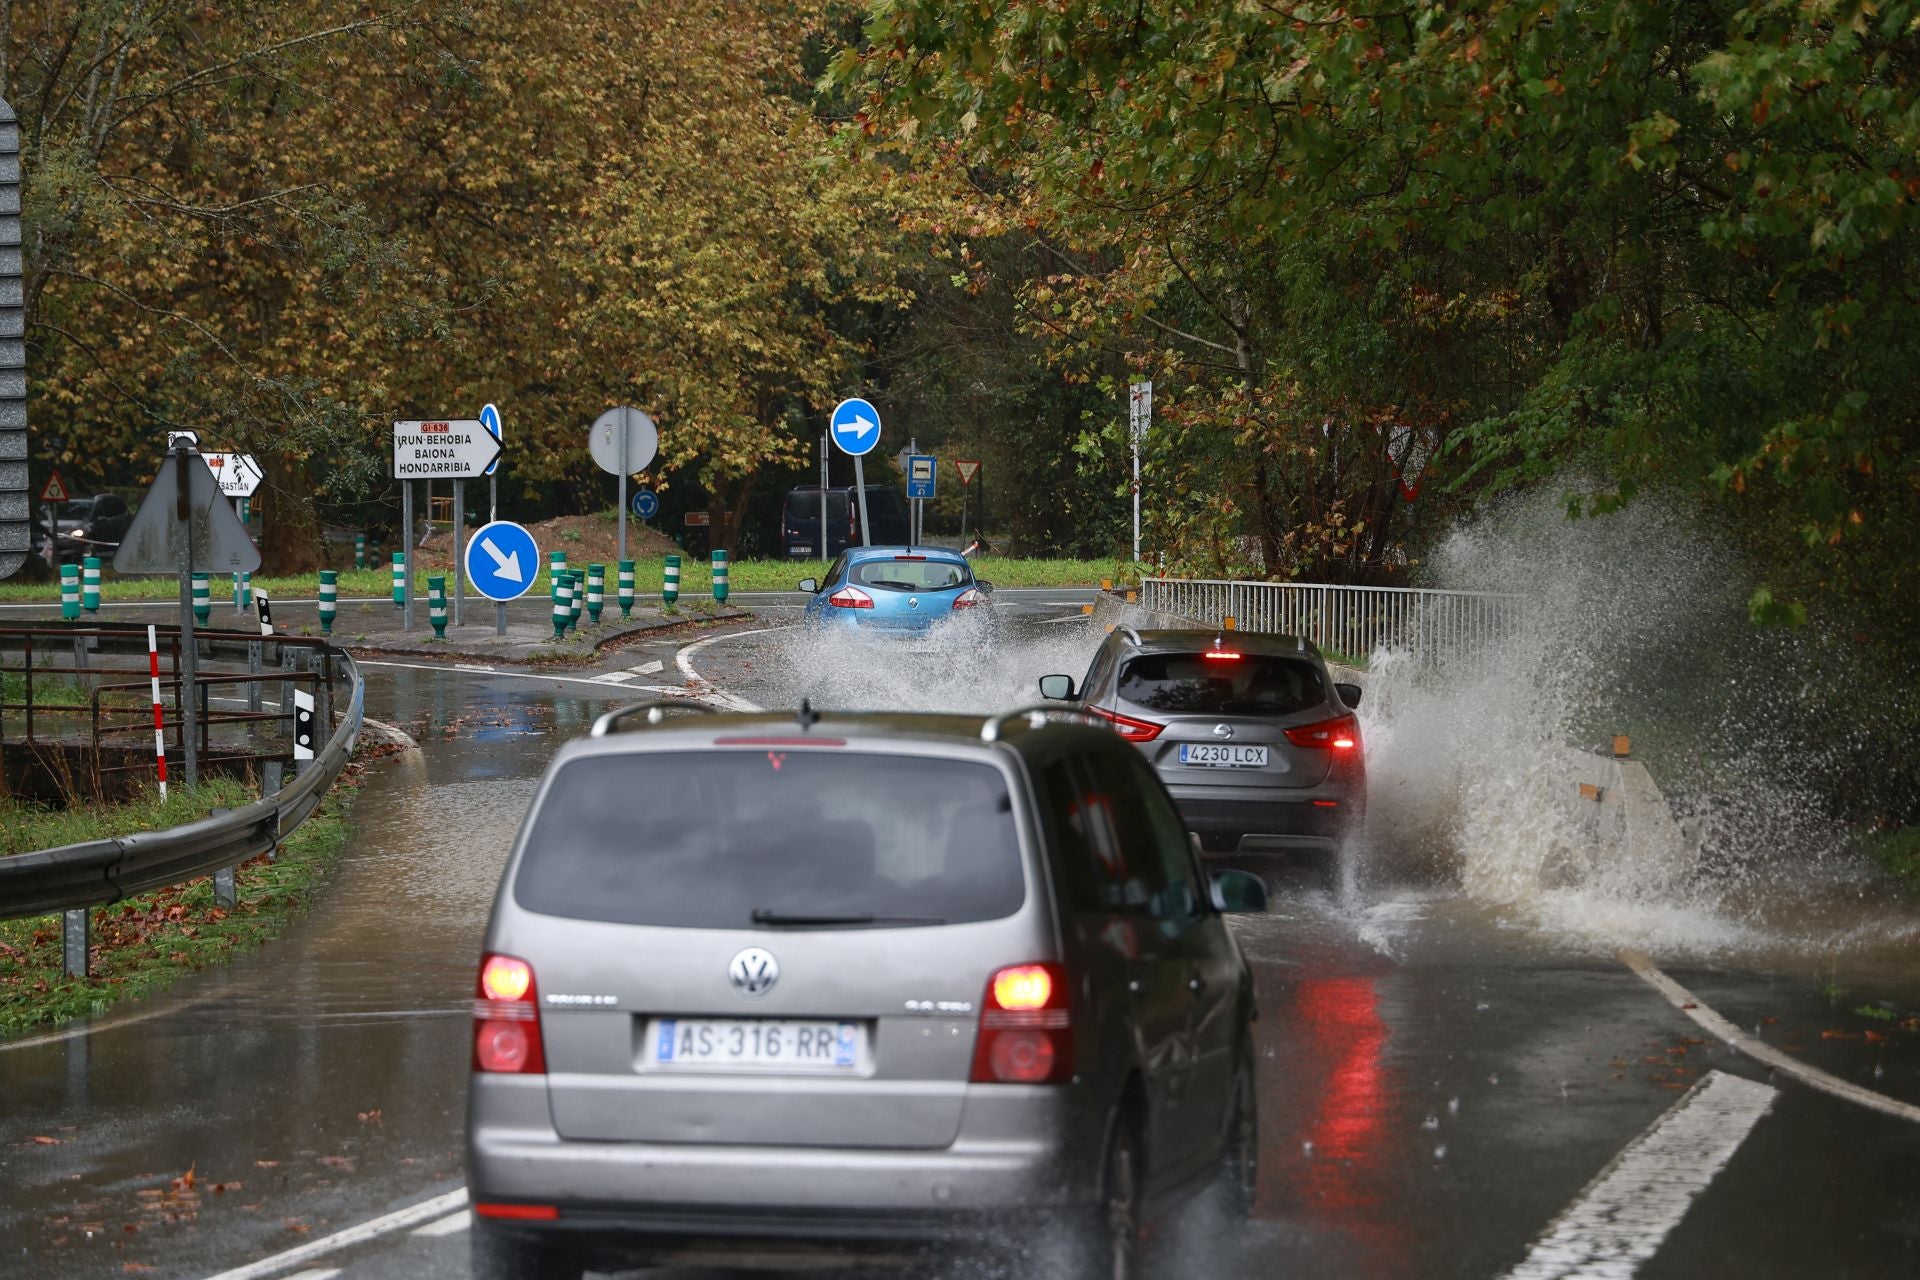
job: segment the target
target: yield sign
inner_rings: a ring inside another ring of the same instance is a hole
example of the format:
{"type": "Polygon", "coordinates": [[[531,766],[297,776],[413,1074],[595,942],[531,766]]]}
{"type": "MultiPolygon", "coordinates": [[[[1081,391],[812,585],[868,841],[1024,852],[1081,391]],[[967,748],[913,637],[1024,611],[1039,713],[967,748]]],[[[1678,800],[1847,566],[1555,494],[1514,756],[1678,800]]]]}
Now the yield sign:
{"type": "Polygon", "coordinates": [[[981,467],[981,462],[977,460],[955,460],[955,466],[963,486],[969,486],[972,480],[981,467]]]}
{"type": "Polygon", "coordinates": [[[71,500],[69,492],[58,470],[50,472],[39,496],[40,502],[63,503],[71,500]]]}

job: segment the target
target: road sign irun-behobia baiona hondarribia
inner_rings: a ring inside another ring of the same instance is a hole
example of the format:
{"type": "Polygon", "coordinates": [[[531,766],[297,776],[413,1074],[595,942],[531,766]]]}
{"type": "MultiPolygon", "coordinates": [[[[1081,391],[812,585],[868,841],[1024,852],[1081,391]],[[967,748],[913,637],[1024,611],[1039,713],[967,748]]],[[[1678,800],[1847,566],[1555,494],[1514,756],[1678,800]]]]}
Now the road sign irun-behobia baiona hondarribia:
{"type": "Polygon", "coordinates": [[[501,452],[501,444],[478,420],[416,420],[394,422],[393,477],[401,480],[460,479],[482,477],[501,452]]]}

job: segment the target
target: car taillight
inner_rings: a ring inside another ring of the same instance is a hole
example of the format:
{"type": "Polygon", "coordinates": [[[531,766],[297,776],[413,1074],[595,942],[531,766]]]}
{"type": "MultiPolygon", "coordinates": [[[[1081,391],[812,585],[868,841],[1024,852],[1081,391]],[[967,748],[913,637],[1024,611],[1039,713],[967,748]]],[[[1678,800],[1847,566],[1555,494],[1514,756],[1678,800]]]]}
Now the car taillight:
{"type": "Polygon", "coordinates": [[[987,983],[971,1077],[974,1083],[1046,1084],[1070,1081],[1074,1071],[1068,987],[1060,965],[1036,963],[1002,968],[987,983]]]}
{"type": "Polygon", "coordinates": [[[545,1074],[544,1051],[538,1012],[536,984],[530,964],[516,957],[489,953],[483,957],[473,1009],[474,1021],[473,1069],[477,1072],[545,1074]]]}
{"type": "Polygon", "coordinates": [[[857,587],[847,586],[835,592],[828,597],[828,604],[837,608],[868,609],[874,608],[874,600],[870,594],[857,587]]]}
{"type": "Polygon", "coordinates": [[[1110,722],[1121,736],[1129,741],[1144,742],[1156,739],[1166,726],[1159,723],[1138,719],[1092,705],[1087,705],[1083,709],[1110,722]]]}
{"type": "Polygon", "coordinates": [[[1242,659],[1242,654],[1238,652],[1219,650],[1204,651],[1201,656],[1204,660],[1215,661],[1237,661],[1242,659]]]}
{"type": "Polygon", "coordinates": [[[986,597],[976,588],[968,588],[955,599],[952,606],[954,609],[971,608],[986,604],[986,597]]]}
{"type": "Polygon", "coordinates": [[[1333,719],[1286,729],[1285,733],[1290,742],[1297,746],[1348,751],[1358,747],[1360,739],[1357,718],[1349,715],[1333,719]]]}

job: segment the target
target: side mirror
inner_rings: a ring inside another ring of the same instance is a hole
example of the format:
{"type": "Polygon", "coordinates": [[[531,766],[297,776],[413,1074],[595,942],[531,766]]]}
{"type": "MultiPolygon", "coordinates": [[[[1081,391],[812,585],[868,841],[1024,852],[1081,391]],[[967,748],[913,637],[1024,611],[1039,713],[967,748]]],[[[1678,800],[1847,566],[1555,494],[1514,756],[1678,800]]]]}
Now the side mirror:
{"type": "Polygon", "coordinates": [[[1344,705],[1350,709],[1357,708],[1360,704],[1363,691],[1360,686],[1349,683],[1336,683],[1335,689],[1344,705]]]}
{"type": "Polygon", "coordinates": [[[799,581],[797,588],[799,591],[811,594],[818,592],[819,588],[818,580],[813,578],[809,578],[799,581]]]}
{"type": "Polygon", "coordinates": [[[975,586],[983,592],[987,594],[992,594],[995,589],[994,585],[989,581],[976,579],[975,586]]]}
{"type": "Polygon", "coordinates": [[[1075,695],[1074,683],[1071,677],[1063,674],[1053,674],[1040,677],[1039,686],[1042,697],[1048,700],[1061,701],[1068,701],[1073,699],[1075,695]]]}
{"type": "Polygon", "coordinates": [[[1259,878],[1245,871],[1227,870],[1212,874],[1211,887],[1213,903],[1217,910],[1230,914],[1258,914],[1267,911],[1268,898],[1265,886],[1259,878]]]}

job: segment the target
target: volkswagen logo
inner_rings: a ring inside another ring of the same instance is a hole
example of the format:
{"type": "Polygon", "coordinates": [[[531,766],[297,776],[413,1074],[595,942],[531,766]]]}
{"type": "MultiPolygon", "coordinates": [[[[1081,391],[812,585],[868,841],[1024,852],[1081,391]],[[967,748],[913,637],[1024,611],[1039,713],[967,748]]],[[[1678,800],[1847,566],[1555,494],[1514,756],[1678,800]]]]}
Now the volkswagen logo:
{"type": "Polygon", "coordinates": [[[779,980],[779,961],[769,952],[760,948],[748,948],[738,953],[730,963],[728,971],[730,981],[738,992],[752,999],[766,995],[779,980]]]}
{"type": "Polygon", "coordinates": [[[1215,725],[1212,731],[1213,736],[1223,739],[1231,739],[1234,735],[1234,731],[1231,725],[1223,723],[1215,725]]]}

